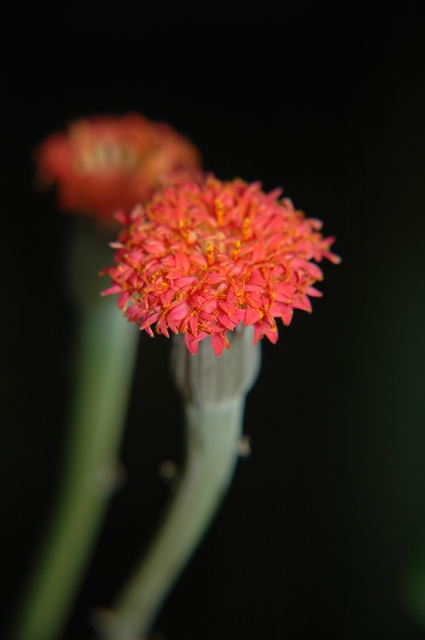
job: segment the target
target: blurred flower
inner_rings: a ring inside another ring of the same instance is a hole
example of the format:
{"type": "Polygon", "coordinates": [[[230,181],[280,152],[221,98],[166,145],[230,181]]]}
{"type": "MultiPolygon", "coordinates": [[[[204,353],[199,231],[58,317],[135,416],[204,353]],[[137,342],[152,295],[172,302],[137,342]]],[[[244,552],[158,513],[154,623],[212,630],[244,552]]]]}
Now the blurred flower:
{"type": "Polygon", "coordinates": [[[36,149],[35,159],[38,169],[37,180],[43,186],[58,185],[59,205],[66,210],[92,214],[102,222],[109,223],[114,211],[121,208],[130,210],[138,203],[146,203],[155,191],[166,183],[172,183],[184,177],[197,178],[197,174],[202,175],[200,169],[200,155],[196,148],[184,137],[175,132],[170,126],[160,123],[153,123],[138,114],[130,114],[120,117],[93,117],[72,122],[65,133],[57,133],[50,136],[36,149]]]}
{"type": "Polygon", "coordinates": [[[156,323],[156,332],[169,336],[169,332],[184,333],[187,349],[195,355],[199,341],[210,335],[215,355],[221,355],[224,347],[230,347],[226,334],[241,323],[254,326],[254,344],[265,335],[274,344],[279,336],[274,318],[280,318],[285,325],[290,324],[294,308],[312,311],[309,297],[322,295],[312,285],[324,276],[316,263],[325,257],[336,264],[341,260],[329,250],[335,238],[324,238],[319,231],[323,223],[295,210],[290,199],[277,200],[282,190],[264,193],[259,183],[248,184],[238,179],[231,182],[222,182],[210,175],[202,186],[190,181],[166,187],[144,208],[139,206],[129,214],[119,214],[118,219],[128,226],[111,246],[117,249],[115,257],[116,264],[102,272],[110,274],[113,284],[104,294],[119,294],[118,303],[129,319],[153,336],[152,325],[156,323]]]}

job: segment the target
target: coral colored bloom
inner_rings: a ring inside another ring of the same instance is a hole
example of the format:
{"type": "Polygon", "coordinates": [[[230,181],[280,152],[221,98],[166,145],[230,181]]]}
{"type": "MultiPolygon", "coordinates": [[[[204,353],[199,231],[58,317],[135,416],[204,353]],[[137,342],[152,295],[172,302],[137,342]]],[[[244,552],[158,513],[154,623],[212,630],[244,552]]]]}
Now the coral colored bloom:
{"type": "Polygon", "coordinates": [[[178,134],[169,125],[150,122],[138,114],[130,114],[120,117],[96,117],[79,120],[70,124],[66,133],[52,134],[35,152],[35,160],[38,167],[38,180],[45,187],[57,182],[59,193],[59,205],[66,210],[94,214],[100,221],[108,223],[114,211],[121,208],[131,210],[137,203],[146,203],[153,193],[166,182],[172,182],[191,175],[193,180],[200,171],[200,155],[196,148],[184,137],[178,134]]]}
{"type": "Polygon", "coordinates": [[[166,187],[145,207],[136,207],[131,214],[120,215],[120,221],[128,225],[121,233],[117,242],[110,245],[116,248],[115,265],[106,269],[114,284],[103,294],[119,293],[118,303],[129,319],[153,336],[152,325],[156,326],[156,332],[169,336],[169,331],[184,333],[187,347],[193,355],[197,352],[199,341],[210,335],[215,355],[230,347],[226,334],[241,323],[254,326],[254,344],[265,335],[273,343],[277,342],[278,334],[275,318],[280,318],[285,325],[290,324],[294,308],[312,311],[309,297],[322,295],[312,285],[323,277],[317,263],[324,257],[337,264],[341,259],[330,251],[334,238],[324,238],[320,232],[321,222],[295,210],[289,199],[277,200],[282,191],[278,189],[266,195],[258,183],[248,184],[238,179],[231,182],[221,182],[210,175],[202,186],[192,182],[166,187]]]}

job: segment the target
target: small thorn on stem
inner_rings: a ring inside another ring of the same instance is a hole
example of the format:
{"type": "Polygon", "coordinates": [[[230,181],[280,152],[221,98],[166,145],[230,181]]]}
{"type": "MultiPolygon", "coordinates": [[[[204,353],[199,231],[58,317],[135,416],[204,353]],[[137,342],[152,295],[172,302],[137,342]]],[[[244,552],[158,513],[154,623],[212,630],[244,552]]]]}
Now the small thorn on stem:
{"type": "Polygon", "coordinates": [[[102,634],[106,633],[110,627],[115,616],[114,611],[108,608],[98,607],[91,612],[90,619],[90,623],[94,629],[98,632],[102,634]]]}
{"type": "Polygon", "coordinates": [[[243,435],[236,445],[236,450],[239,456],[243,458],[249,458],[252,454],[252,448],[251,446],[252,440],[251,436],[243,435]]]}
{"type": "Polygon", "coordinates": [[[168,484],[173,484],[176,480],[178,476],[178,466],[174,462],[170,460],[166,460],[160,464],[159,468],[159,472],[161,479],[165,481],[168,484]]]}
{"type": "Polygon", "coordinates": [[[126,471],[120,460],[116,459],[110,463],[97,470],[95,478],[97,488],[103,492],[110,495],[114,494],[121,490],[125,484],[126,478],[126,471]]]}

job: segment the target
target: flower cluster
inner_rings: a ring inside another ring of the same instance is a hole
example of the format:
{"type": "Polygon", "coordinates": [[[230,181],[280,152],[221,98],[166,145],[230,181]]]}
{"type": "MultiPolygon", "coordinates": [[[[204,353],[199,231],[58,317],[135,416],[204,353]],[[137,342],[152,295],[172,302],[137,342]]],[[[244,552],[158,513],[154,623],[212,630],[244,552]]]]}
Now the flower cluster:
{"type": "Polygon", "coordinates": [[[309,296],[321,296],[312,285],[323,277],[317,262],[326,258],[337,264],[341,259],[330,251],[334,238],[324,238],[320,232],[321,222],[295,210],[289,198],[279,200],[280,190],[265,194],[258,183],[248,184],[238,179],[231,182],[222,182],[209,175],[203,185],[189,181],[166,187],[154,197],[146,207],[138,206],[130,214],[122,213],[118,218],[126,227],[112,247],[116,249],[115,264],[102,272],[110,275],[113,284],[103,295],[119,293],[118,303],[129,319],[153,336],[152,325],[156,325],[156,332],[169,337],[169,331],[184,333],[187,348],[194,355],[197,351],[199,342],[209,335],[216,356],[230,346],[226,334],[241,323],[254,326],[254,343],[265,336],[273,343],[277,342],[278,334],[275,318],[280,318],[285,325],[290,324],[294,308],[311,311],[309,296]]]}
{"type": "Polygon", "coordinates": [[[190,142],[166,124],[153,123],[138,114],[130,114],[120,117],[98,117],[82,119],[71,123],[66,132],[51,135],[35,152],[39,183],[46,187],[56,182],[59,189],[59,204],[65,210],[93,214],[101,223],[109,223],[115,210],[123,208],[129,210],[139,203],[146,203],[155,191],[167,183],[171,183],[190,176],[194,180],[200,172],[200,154],[190,142]]]}

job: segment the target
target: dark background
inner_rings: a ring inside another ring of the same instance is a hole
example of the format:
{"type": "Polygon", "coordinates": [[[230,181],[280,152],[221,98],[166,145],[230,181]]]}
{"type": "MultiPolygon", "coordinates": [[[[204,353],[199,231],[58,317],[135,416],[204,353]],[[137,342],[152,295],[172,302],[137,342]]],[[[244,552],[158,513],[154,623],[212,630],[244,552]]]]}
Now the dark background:
{"type": "MultiPolygon", "coordinates": [[[[325,265],[324,298],[314,302],[313,316],[298,312],[275,346],[265,343],[262,373],[248,400],[245,432],[253,437],[253,457],[240,462],[232,488],[214,525],[165,606],[156,625],[168,640],[298,640],[303,638],[417,640],[425,634],[403,600],[405,565],[425,548],[425,379],[424,205],[425,149],[424,26],[421,2],[402,2],[380,10],[372,3],[281,1],[246,2],[217,0],[213,3],[106,2],[47,2],[16,8],[2,23],[0,161],[2,309],[1,318],[2,379],[1,478],[1,617],[6,625],[57,482],[73,342],[74,317],[63,279],[63,256],[72,220],[55,209],[53,196],[41,196],[33,191],[30,151],[47,135],[73,118],[90,114],[138,111],[153,119],[166,121],[190,137],[203,153],[205,167],[223,179],[261,180],[266,190],[282,185],[297,207],[325,222],[324,232],[338,237],[335,249],[345,258],[342,266],[325,265]]],[[[168,492],[158,475],[160,461],[181,457],[180,405],[168,372],[169,342],[141,335],[139,360],[122,454],[128,484],[116,496],[64,640],[92,638],[87,613],[94,605],[109,605],[150,534],[168,492]]]]}

